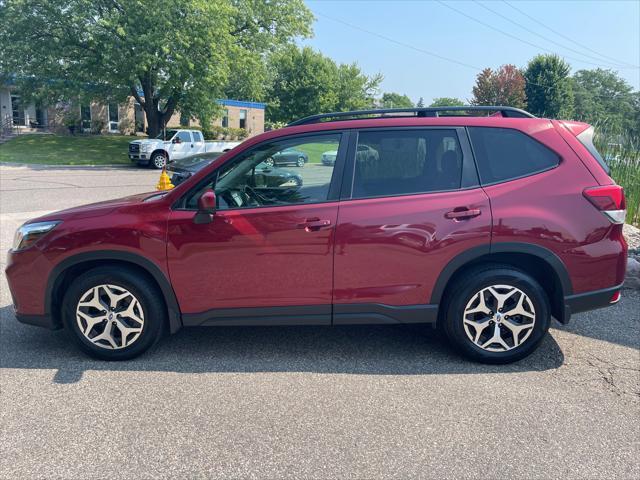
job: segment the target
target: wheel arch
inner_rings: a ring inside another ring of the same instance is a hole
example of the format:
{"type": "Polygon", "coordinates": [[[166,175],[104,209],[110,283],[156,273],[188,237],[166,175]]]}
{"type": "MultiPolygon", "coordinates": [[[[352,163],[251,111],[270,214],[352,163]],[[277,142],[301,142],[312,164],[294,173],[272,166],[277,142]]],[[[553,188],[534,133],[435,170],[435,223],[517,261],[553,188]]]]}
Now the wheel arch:
{"type": "Polygon", "coordinates": [[[562,323],[566,323],[568,319],[564,303],[564,298],[573,293],[571,281],[565,266],[555,253],[546,248],[533,244],[514,242],[506,242],[476,247],[466,251],[453,258],[445,267],[440,274],[433,289],[430,304],[440,304],[448,288],[458,278],[470,269],[482,264],[493,263],[507,264],[519,268],[534,277],[543,288],[547,294],[551,305],[552,315],[562,323]]]}
{"type": "Polygon", "coordinates": [[[54,267],[48,279],[45,294],[45,314],[51,315],[55,324],[61,325],[60,311],[62,298],[61,294],[74,278],[90,269],[104,265],[114,266],[119,265],[130,267],[145,275],[155,283],[162,294],[167,309],[169,329],[172,334],[182,327],[181,315],[177,299],[169,281],[160,268],[150,260],[134,253],[118,251],[97,251],[83,253],[67,258],[54,267]]]}
{"type": "Polygon", "coordinates": [[[169,159],[169,155],[168,151],[163,148],[158,148],[154,150],[153,150],[149,158],[152,159],[155,154],[160,153],[161,153],[166,156],[167,159],[169,159]]]}

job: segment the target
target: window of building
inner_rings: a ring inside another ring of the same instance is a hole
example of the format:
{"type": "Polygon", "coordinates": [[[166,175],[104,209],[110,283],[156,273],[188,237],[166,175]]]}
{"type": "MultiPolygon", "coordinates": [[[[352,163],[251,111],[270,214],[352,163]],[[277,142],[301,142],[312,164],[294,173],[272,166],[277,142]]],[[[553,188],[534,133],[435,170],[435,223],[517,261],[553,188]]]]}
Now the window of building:
{"type": "Polygon", "coordinates": [[[91,127],[91,109],[89,105],[81,105],[80,109],[81,117],[81,126],[82,130],[90,131],[91,127]]]}
{"type": "Polygon", "coordinates": [[[364,131],[359,133],[354,171],[353,198],[415,194],[458,189],[461,184],[463,155],[455,130],[443,129],[364,131]]]}
{"type": "Polygon", "coordinates": [[[247,110],[243,109],[242,108],[239,112],[239,128],[246,129],[247,127],[247,110]]]}
{"type": "Polygon", "coordinates": [[[228,109],[224,109],[224,112],[222,118],[222,127],[227,128],[229,127],[229,111],[228,109]]]}
{"type": "Polygon", "coordinates": [[[25,125],[25,117],[23,105],[20,97],[16,95],[11,95],[12,118],[13,124],[22,126],[25,125]]]}
{"type": "Polygon", "coordinates": [[[496,183],[541,172],[553,168],[559,164],[559,157],[552,151],[537,141],[518,130],[502,128],[482,127],[471,127],[469,132],[482,184],[496,183]]]}
{"type": "Polygon", "coordinates": [[[115,132],[113,131],[118,131],[119,127],[119,116],[118,105],[115,103],[109,103],[108,106],[109,126],[109,131],[115,132]]]}

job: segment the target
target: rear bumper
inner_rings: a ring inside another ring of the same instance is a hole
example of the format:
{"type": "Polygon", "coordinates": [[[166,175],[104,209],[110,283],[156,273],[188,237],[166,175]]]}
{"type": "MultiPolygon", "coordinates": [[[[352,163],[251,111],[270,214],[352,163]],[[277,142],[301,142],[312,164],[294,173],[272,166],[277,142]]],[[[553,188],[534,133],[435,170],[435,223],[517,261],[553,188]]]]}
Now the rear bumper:
{"type": "Polygon", "coordinates": [[[613,300],[615,294],[622,290],[622,284],[605,289],[593,291],[567,296],[564,299],[564,316],[561,323],[568,323],[572,314],[598,309],[613,305],[619,301],[619,299],[613,300]]]}

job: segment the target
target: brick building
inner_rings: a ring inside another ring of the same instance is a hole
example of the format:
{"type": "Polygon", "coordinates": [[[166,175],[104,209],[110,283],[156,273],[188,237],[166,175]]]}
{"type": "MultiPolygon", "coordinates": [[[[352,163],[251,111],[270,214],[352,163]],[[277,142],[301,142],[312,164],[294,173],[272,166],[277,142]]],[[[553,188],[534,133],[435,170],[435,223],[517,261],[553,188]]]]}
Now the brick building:
{"type": "MultiPolygon", "coordinates": [[[[32,103],[24,105],[18,91],[13,85],[0,85],[0,125],[10,125],[25,130],[34,129],[65,130],[64,117],[69,111],[78,110],[72,114],[77,117],[82,131],[98,133],[119,133],[132,134],[146,131],[146,122],[143,110],[132,97],[122,104],[93,102],[86,104],[61,105],[45,107],[40,107],[32,103]]],[[[256,102],[224,99],[217,101],[223,108],[222,117],[213,121],[213,125],[231,128],[244,128],[250,137],[264,132],[265,112],[265,104],[256,102]]],[[[177,127],[200,126],[196,120],[186,118],[176,111],[167,123],[167,127],[177,127]]]]}

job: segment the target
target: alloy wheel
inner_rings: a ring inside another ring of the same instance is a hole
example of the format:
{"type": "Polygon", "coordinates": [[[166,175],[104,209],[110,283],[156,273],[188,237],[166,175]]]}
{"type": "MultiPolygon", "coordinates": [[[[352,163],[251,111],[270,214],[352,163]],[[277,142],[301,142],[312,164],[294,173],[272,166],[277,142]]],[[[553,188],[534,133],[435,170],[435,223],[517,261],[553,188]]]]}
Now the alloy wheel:
{"type": "Polygon", "coordinates": [[[474,294],[468,302],[463,313],[463,324],[466,335],[475,345],[487,351],[494,352],[503,352],[515,349],[523,344],[530,336],[534,329],[536,317],[535,309],[531,300],[524,292],[516,287],[508,285],[493,285],[484,288],[474,294]]]}
{"type": "Polygon", "coordinates": [[[166,160],[165,156],[161,154],[158,154],[154,156],[153,161],[155,168],[160,169],[162,169],[166,164],[166,160]]]}
{"type": "Polygon", "coordinates": [[[144,312],[138,299],[129,291],[123,287],[107,284],[103,284],[91,288],[82,295],[77,305],[76,312],[76,320],[80,331],[88,341],[99,347],[107,349],[120,349],[131,346],[140,336],[144,327],[144,312]]]}

